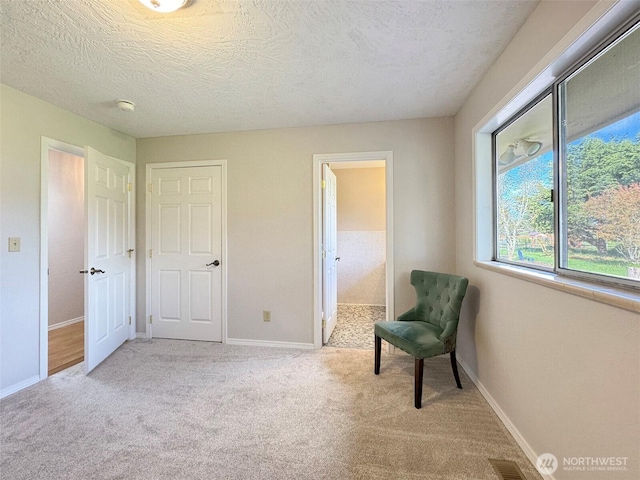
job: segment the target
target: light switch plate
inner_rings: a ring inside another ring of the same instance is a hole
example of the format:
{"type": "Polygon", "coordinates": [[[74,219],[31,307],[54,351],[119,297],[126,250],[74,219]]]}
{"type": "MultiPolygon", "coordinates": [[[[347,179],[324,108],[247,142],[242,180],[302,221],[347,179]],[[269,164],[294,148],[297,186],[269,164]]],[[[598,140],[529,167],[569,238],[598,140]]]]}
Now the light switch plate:
{"type": "Polygon", "coordinates": [[[9,252],[19,252],[20,250],[21,242],[21,238],[19,237],[9,237],[9,252]]]}

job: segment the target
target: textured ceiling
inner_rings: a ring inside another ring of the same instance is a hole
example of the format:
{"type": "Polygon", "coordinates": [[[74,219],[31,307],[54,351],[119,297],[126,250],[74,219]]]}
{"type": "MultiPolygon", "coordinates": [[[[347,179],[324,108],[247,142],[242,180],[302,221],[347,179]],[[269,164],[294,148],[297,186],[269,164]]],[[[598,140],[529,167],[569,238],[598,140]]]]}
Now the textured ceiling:
{"type": "Polygon", "coordinates": [[[189,8],[167,15],[155,14],[135,0],[0,0],[1,34],[0,78],[1,82],[137,138],[169,135],[373,121],[455,115],[472,89],[538,3],[516,0],[442,1],[355,1],[195,0],[189,8]],[[137,105],[135,113],[123,113],[114,105],[117,98],[132,99],[137,105]]]}

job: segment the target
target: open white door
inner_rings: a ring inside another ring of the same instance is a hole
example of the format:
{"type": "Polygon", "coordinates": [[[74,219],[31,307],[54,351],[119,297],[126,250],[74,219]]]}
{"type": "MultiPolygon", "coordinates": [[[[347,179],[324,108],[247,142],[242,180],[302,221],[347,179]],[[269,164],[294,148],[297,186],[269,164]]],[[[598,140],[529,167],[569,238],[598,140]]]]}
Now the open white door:
{"type": "Polygon", "coordinates": [[[323,277],[323,343],[327,343],[335,327],[337,320],[337,205],[337,183],[335,175],[327,164],[322,164],[323,194],[323,263],[322,267],[323,277]]]}
{"type": "Polygon", "coordinates": [[[133,164],[104,155],[90,147],[85,147],[86,217],[85,310],[85,369],[87,373],[91,371],[120,346],[129,337],[130,305],[132,284],[131,277],[134,259],[130,255],[135,240],[130,222],[130,193],[133,164]]]}

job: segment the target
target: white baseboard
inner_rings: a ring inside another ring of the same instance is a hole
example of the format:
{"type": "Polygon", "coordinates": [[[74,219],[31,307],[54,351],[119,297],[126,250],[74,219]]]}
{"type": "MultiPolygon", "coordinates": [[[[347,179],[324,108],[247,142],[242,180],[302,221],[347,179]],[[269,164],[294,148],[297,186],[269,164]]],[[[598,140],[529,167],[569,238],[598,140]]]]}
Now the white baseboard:
{"type": "Polygon", "coordinates": [[[137,332],[136,334],[136,338],[139,339],[148,339],[149,337],[149,335],[145,332],[137,332]]]}
{"type": "Polygon", "coordinates": [[[49,331],[61,328],[77,323],[83,322],[84,320],[84,316],[83,316],[68,320],[58,323],[57,324],[49,325],[48,329],[49,331]]]}
{"type": "MultiPolygon", "coordinates": [[[[481,393],[520,447],[535,468],[538,456],[526,440],[489,392],[471,370],[464,360],[458,356],[457,361],[481,393]]],[[[556,480],[553,475],[547,474],[541,477],[550,480],[556,480]]]]}
{"type": "Polygon", "coordinates": [[[251,339],[243,339],[227,338],[226,343],[232,345],[237,345],[256,346],[265,347],[288,348],[311,350],[314,349],[314,345],[310,343],[283,342],[279,341],[255,340],[251,339]]]}
{"type": "Polygon", "coordinates": [[[31,377],[27,379],[5,388],[0,391],[0,398],[3,398],[17,392],[34,384],[40,381],[40,376],[36,375],[31,377]]]}

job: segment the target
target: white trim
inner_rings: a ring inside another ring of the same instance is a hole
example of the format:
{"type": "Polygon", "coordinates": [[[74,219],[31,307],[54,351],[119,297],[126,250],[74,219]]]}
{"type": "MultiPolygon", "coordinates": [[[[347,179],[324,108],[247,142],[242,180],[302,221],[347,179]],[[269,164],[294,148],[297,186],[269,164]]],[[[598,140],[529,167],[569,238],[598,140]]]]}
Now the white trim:
{"type": "Polygon", "coordinates": [[[183,168],[205,166],[218,166],[222,167],[221,184],[222,207],[221,266],[222,270],[221,274],[222,330],[222,343],[227,343],[227,334],[228,330],[227,319],[227,246],[227,159],[218,160],[188,161],[153,163],[146,164],[146,175],[143,187],[146,193],[145,227],[146,231],[144,250],[142,254],[144,255],[146,286],[145,299],[145,332],[138,332],[136,338],[153,338],[152,327],[149,323],[149,317],[152,311],[151,300],[151,264],[148,260],[148,252],[152,244],[151,229],[151,193],[148,188],[151,177],[152,169],[183,168]]]}
{"type": "MultiPolygon", "coordinates": [[[[460,365],[471,380],[489,404],[493,410],[516,441],[532,464],[535,470],[538,455],[528,443],[524,437],[502,409],[482,383],[475,375],[465,361],[458,355],[457,360],[460,365]]],[[[545,479],[556,480],[552,475],[542,475],[545,479]]]]}
{"type": "Polygon", "coordinates": [[[317,350],[322,347],[322,275],[321,254],[322,234],[321,169],[323,163],[346,162],[355,162],[381,160],[385,162],[386,194],[386,309],[386,320],[395,320],[394,303],[394,283],[393,200],[393,151],[380,151],[376,152],[362,152],[327,154],[313,154],[313,234],[314,310],[314,346],[317,350]]]}
{"type": "Polygon", "coordinates": [[[39,382],[41,379],[39,375],[36,375],[10,386],[3,389],[0,393],[0,399],[10,395],[39,382]]]}
{"type": "Polygon", "coordinates": [[[592,283],[555,274],[551,272],[545,272],[524,267],[492,261],[482,262],[475,261],[474,265],[478,267],[550,288],[585,298],[636,313],[640,313],[640,292],[615,288],[609,285],[592,283]]]}
{"type": "Polygon", "coordinates": [[[48,204],[49,168],[49,150],[56,150],[85,158],[84,149],[80,147],[42,136],[41,141],[41,151],[40,224],[40,291],[39,300],[40,304],[39,369],[39,379],[42,380],[48,377],[48,334],[49,328],[48,319],[48,204]]]}
{"type": "Polygon", "coordinates": [[[288,348],[310,350],[314,350],[314,344],[308,343],[286,342],[261,340],[245,339],[227,338],[226,343],[230,345],[237,345],[252,346],[263,347],[284,348],[288,348]]]}
{"type": "Polygon", "coordinates": [[[64,321],[56,324],[50,325],[49,324],[48,331],[50,331],[66,327],[72,325],[76,323],[79,323],[84,321],[84,316],[81,316],[76,318],[64,321]]]}
{"type": "Polygon", "coordinates": [[[130,275],[130,298],[129,311],[131,319],[131,323],[129,327],[129,339],[136,339],[136,326],[137,318],[136,314],[137,304],[137,276],[136,233],[137,229],[136,218],[136,164],[127,161],[119,160],[124,163],[129,167],[129,182],[131,185],[131,189],[129,192],[129,248],[134,250],[131,252],[130,275]]]}

